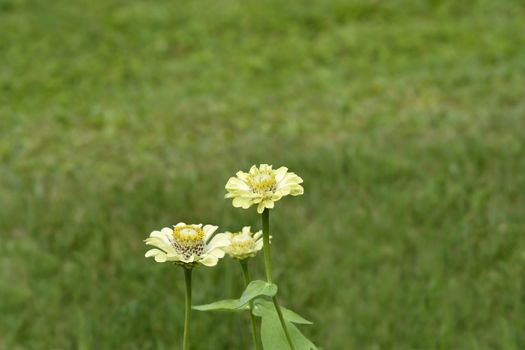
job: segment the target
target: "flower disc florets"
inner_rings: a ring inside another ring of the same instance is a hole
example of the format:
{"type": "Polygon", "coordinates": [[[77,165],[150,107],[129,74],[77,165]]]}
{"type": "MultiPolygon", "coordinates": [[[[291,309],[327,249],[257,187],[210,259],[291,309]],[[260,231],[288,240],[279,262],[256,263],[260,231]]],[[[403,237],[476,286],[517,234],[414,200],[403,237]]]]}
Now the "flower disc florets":
{"type": "Polygon", "coordinates": [[[219,259],[225,255],[224,248],[229,245],[229,237],[222,233],[212,236],[218,227],[211,225],[201,225],[180,223],[170,228],[164,228],[159,231],[153,231],[145,241],[146,245],[152,245],[157,247],[146,252],[146,257],[154,257],[156,262],[162,262],[171,261],[189,268],[199,264],[210,266],[216,265],[219,259]]]}
{"type": "Polygon", "coordinates": [[[241,260],[251,257],[255,256],[257,252],[261,250],[263,246],[262,234],[261,230],[253,234],[249,226],[244,226],[242,231],[234,233],[228,232],[225,233],[229,239],[229,245],[225,248],[225,252],[233,258],[241,260]]]}
{"type": "Polygon", "coordinates": [[[258,167],[252,166],[247,174],[241,171],[237,172],[236,177],[231,177],[228,181],[225,188],[228,192],[224,198],[233,198],[232,206],[246,209],[257,203],[257,209],[258,213],[262,213],[265,208],[273,208],[275,202],[285,196],[290,195],[296,196],[303,194],[304,190],[300,184],[304,181],[293,172],[288,172],[287,167],[281,167],[274,171],[271,165],[262,164],[258,167]]]}
{"type": "Polygon", "coordinates": [[[246,182],[250,188],[251,191],[258,194],[269,197],[275,192],[277,183],[275,175],[273,170],[269,169],[265,169],[263,170],[257,170],[252,173],[249,173],[246,179],[246,182]]]}
{"type": "Polygon", "coordinates": [[[173,231],[173,245],[177,251],[179,253],[183,255],[187,258],[194,254],[197,255],[201,255],[204,249],[204,241],[203,239],[205,235],[204,231],[197,225],[185,225],[183,226],[174,226],[173,231]]]}

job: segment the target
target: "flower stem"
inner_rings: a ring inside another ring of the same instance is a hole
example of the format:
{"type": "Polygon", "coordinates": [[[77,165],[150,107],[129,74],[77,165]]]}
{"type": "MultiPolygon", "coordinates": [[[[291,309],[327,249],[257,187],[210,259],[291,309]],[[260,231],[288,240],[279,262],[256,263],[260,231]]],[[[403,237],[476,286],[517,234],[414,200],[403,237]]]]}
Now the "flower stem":
{"type": "MultiPolygon", "coordinates": [[[[263,243],[265,266],[266,275],[268,283],[273,283],[271,268],[270,255],[270,241],[269,218],[269,209],[265,208],[262,214],[263,238],[263,243]]],[[[276,296],[273,297],[273,302],[278,314],[281,325],[283,329],[289,345],[291,350],[295,350],[295,347],[292,341],[284,319],[281,309],[276,296]]]]}
{"type": "MultiPolygon", "coordinates": [[[[253,313],[253,301],[249,301],[250,310],[250,314],[252,326],[253,338],[256,350],[261,350],[259,336],[257,330],[257,324],[256,319],[253,313]]],[[[245,286],[246,288],[250,282],[250,276],[247,261],[246,259],[242,259],[244,260],[239,260],[242,268],[245,286]]]]}
{"type": "Polygon", "coordinates": [[[186,291],[185,300],[185,316],[184,331],[183,346],[183,350],[190,350],[190,331],[189,326],[190,328],[191,305],[192,287],[191,285],[192,281],[192,268],[184,268],[185,280],[186,291]]]}

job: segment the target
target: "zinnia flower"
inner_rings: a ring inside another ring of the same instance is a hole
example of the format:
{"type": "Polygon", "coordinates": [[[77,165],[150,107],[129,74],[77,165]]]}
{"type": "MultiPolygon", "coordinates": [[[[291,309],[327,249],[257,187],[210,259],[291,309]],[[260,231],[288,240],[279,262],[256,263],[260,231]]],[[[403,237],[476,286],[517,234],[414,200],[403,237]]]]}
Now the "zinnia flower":
{"type": "Polygon", "coordinates": [[[262,213],[265,208],[273,208],[275,202],[285,196],[290,195],[296,196],[303,194],[304,190],[300,184],[304,181],[293,172],[288,172],[287,167],[281,167],[274,171],[271,165],[262,164],[258,167],[252,166],[248,173],[240,171],[236,173],[236,177],[231,177],[228,181],[225,187],[228,192],[224,198],[233,198],[232,206],[246,209],[257,203],[257,212],[262,213]]]}
{"type": "Polygon", "coordinates": [[[156,262],[161,262],[171,261],[181,265],[193,267],[198,264],[202,264],[206,266],[213,266],[217,264],[218,260],[225,255],[224,249],[229,243],[229,237],[225,234],[217,234],[212,238],[213,233],[217,230],[218,226],[197,224],[191,224],[179,223],[172,228],[166,227],[159,231],[153,231],[145,241],[146,245],[151,245],[157,247],[146,252],[145,257],[154,257],[156,262]]]}
{"type": "Polygon", "coordinates": [[[262,230],[252,234],[250,226],[246,226],[242,228],[242,231],[234,233],[228,232],[225,233],[229,239],[229,245],[225,248],[225,252],[233,258],[241,260],[246,259],[250,257],[254,257],[257,252],[261,250],[263,246],[262,230]]]}

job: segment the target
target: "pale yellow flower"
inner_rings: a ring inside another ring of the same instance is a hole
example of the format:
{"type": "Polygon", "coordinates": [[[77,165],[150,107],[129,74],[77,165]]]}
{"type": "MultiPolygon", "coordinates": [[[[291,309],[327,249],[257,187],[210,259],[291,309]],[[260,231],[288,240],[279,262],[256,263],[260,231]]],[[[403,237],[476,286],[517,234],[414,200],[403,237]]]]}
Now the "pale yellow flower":
{"type": "Polygon", "coordinates": [[[224,248],[229,245],[229,239],[227,235],[222,233],[212,237],[213,233],[217,230],[218,226],[197,224],[191,224],[179,223],[172,228],[166,227],[159,231],[153,231],[145,241],[146,245],[151,245],[157,247],[146,252],[145,257],[154,257],[155,261],[162,263],[165,262],[174,262],[181,265],[188,266],[193,266],[200,264],[207,266],[213,266],[217,264],[218,260],[225,255],[224,248]]]}
{"type": "Polygon", "coordinates": [[[304,181],[293,172],[288,172],[287,168],[283,167],[273,170],[271,165],[262,164],[258,167],[252,166],[248,173],[240,171],[236,173],[236,177],[231,177],[228,181],[225,187],[228,192],[224,198],[233,198],[232,206],[246,209],[257,203],[257,212],[262,213],[265,208],[273,208],[275,202],[285,196],[290,195],[296,196],[303,194],[304,190],[300,184],[304,181]]]}
{"type": "Polygon", "coordinates": [[[233,258],[241,260],[246,259],[250,257],[254,257],[257,252],[261,250],[263,246],[262,231],[251,233],[251,226],[246,226],[242,228],[242,231],[234,233],[228,232],[225,233],[229,239],[229,245],[225,248],[225,252],[233,258]]]}

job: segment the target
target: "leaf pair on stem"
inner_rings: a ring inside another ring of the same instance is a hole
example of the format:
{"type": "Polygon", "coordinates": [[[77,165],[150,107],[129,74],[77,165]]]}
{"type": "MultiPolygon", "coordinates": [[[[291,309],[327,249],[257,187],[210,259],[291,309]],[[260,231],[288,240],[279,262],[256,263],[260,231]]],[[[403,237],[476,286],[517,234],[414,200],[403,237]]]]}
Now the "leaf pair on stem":
{"type": "MultiPolygon", "coordinates": [[[[289,345],[286,336],[284,332],[276,309],[273,302],[268,299],[276,296],[278,289],[278,285],[260,280],[253,280],[246,288],[239,299],[227,299],[208,304],[193,307],[193,309],[200,311],[237,312],[250,312],[255,316],[261,318],[261,338],[264,349],[269,350],[289,350],[289,345]],[[253,301],[253,308],[251,311],[249,303],[253,301]]],[[[316,346],[302,334],[295,324],[300,324],[311,325],[312,323],[293,311],[281,306],[281,309],[286,325],[296,349],[301,350],[319,350],[316,346]]]]}

